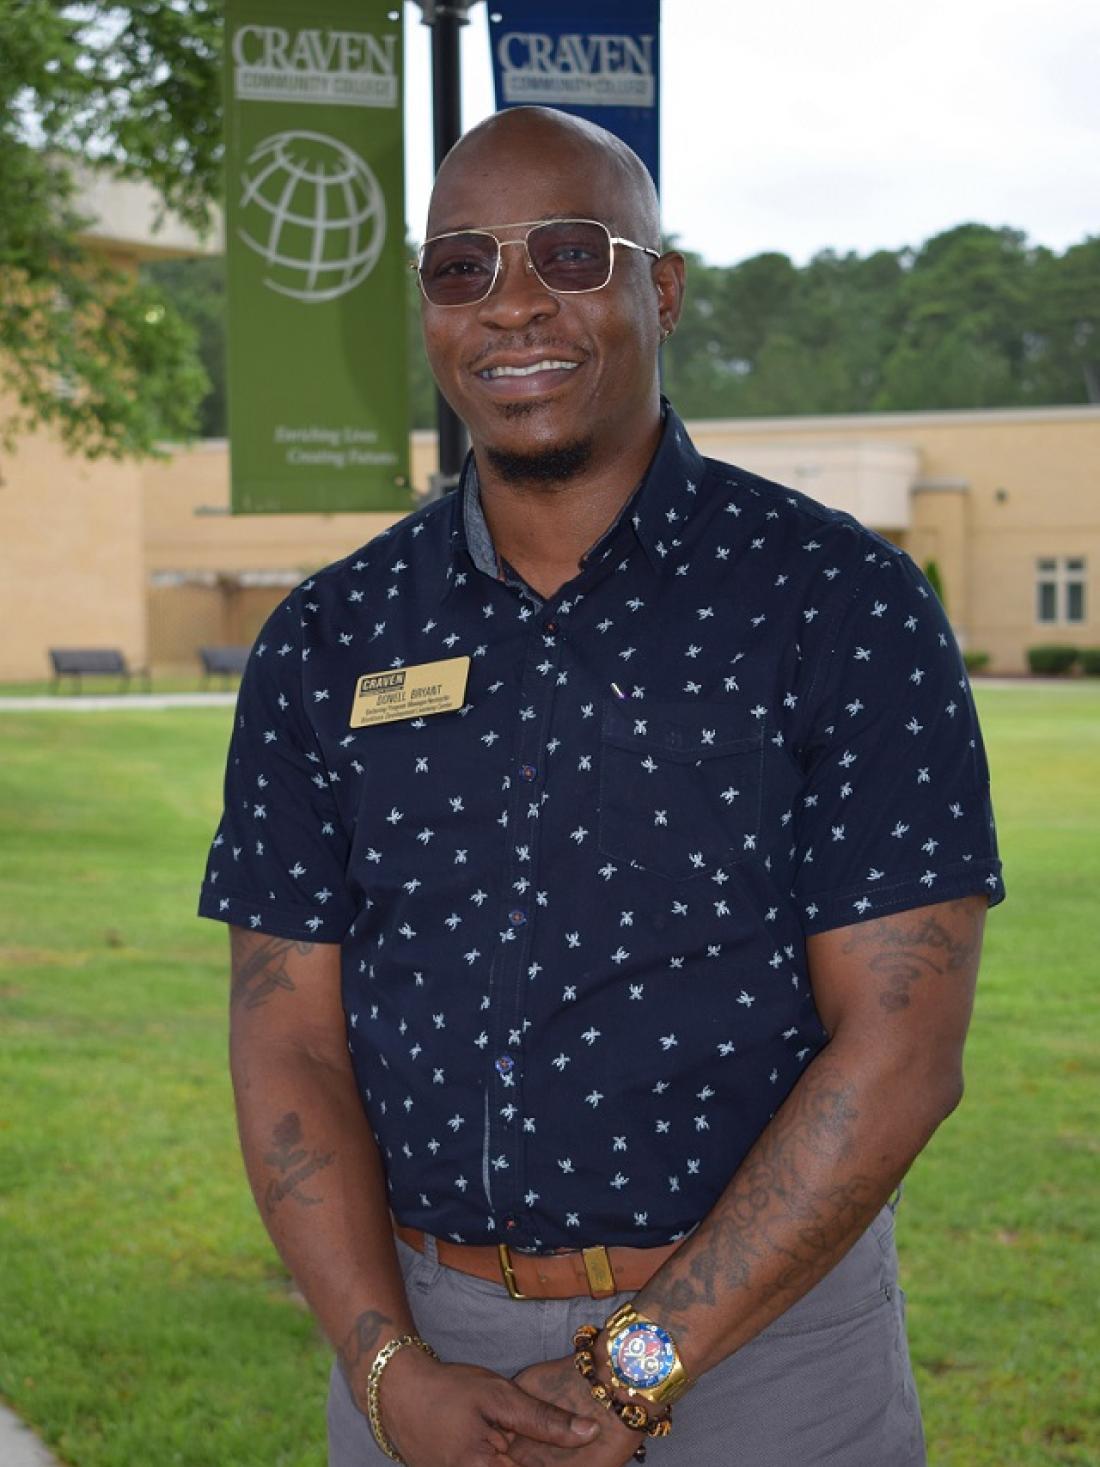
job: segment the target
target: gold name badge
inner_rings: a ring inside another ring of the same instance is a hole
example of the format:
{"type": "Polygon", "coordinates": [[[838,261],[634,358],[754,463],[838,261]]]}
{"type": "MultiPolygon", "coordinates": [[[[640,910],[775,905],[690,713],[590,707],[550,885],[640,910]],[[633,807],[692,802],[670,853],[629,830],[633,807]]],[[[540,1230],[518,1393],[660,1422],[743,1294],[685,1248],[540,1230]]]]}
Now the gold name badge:
{"type": "Polygon", "coordinates": [[[468,655],[407,668],[397,668],[363,675],[358,679],[349,725],[356,728],[455,710],[463,706],[470,662],[468,655]]]}

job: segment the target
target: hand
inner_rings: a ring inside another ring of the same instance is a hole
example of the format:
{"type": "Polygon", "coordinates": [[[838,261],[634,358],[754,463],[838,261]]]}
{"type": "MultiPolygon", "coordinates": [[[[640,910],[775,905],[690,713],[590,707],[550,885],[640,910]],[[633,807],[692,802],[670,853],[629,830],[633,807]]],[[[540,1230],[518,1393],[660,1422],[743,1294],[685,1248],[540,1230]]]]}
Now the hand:
{"type": "Polygon", "coordinates": [[[555,1467],[566,1464],[570,1467],[620,1467],[631,1459],[635,1450],[644,1439],[641,1434],[624,1426],[612,1412],[604,1410],[593,1401],[586,1383],[575,1369],[572,1355],[529,1367],[515,1376],[515,1382],[526,1392],[578,1417],[594,1414],[599,1430],[588,1443],[563,1451],[556,1445],[517,1438],[510,1447],[511,1456],[518,1467],[555,1467]]]}
{"type": "Polygon", "coordinates": [[[513,1382],[484,1368],[460,1364],[441,1364],[412,1348],[397,1354],[383,1374],[379,1398],[385,1434],[409,1467],[520,1467],[512,1452],[521,1441],[537,1450],[546,1446],[555,1451],[554,1462],[570,1460],[571,1454],[595,1436],[599,1428],[587,1411],[581,1417],[552,1403],[545,1394],[536,1398],[513,1382]]]}

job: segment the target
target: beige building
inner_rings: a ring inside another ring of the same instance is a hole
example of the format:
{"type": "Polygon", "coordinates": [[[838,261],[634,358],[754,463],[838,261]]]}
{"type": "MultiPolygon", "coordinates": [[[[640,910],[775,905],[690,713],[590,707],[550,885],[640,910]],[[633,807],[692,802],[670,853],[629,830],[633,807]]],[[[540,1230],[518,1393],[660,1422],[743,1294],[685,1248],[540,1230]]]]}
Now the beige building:
{"type": "MultiPolygon", "coordinates": [[[[1027,647],[1049,641],[1100,647],[1097,569],[1100,564],[1100,407],[696,422],[688,425],[702,452],[762,473],[850,512],[909,551],[919,563],[938,561],[949,614],[964,648],[990,653],[992,671],[1023,672],[1027,647]]],[[[230,516],[228,451],[220,440],[176,450],[167,461],[142,465],[90,464],[68,457],[47,434],[24,440],[4,462],[0,499],[0,682],[47,676],[49,646],[114,646],[159,673],[195,672],[199,645],[248,643],[289,585],[372,537],[398,517],[390,513],[230,516]]],[[[435,464],[434,434],[413,434],[413,482],[422,491],[435,464]]]]}
{"type": "MultiPolygon", "coordinates": [[[[949,616],[965,649],[990,653],[990,671],[1023,672],[1027,647],[1053,641],[1100,648],[1100,406],[1016,411],[972,411],[696,422],[688,426],[703,453],[750,468],[848,511],[908,550],[921,565],[934,558],[940,568],[949,616]]],[[[397,517],[386,513],[230,516],[228,446],[212,440],[174,451],[166,461],[138,465],[85,461],[67,455],[48,433],[22,438],[11,453],[0,453],[0,683],[47,677],[49,647],[113,647],[159,674],[197,671],[196,650],[201,645],[248,643],[288,586],[371,538],[397,517]]],[[[87,237],[124,266],[154,255],[192,254],[206,247],[171,215],[154,228],[158,201],[149,189],[96,176],[87,181],[82,207],[99,218],[87,237]]],[[[423,493],[436,460],[433,433],[413,433],[413,487],[423,493]]]]}

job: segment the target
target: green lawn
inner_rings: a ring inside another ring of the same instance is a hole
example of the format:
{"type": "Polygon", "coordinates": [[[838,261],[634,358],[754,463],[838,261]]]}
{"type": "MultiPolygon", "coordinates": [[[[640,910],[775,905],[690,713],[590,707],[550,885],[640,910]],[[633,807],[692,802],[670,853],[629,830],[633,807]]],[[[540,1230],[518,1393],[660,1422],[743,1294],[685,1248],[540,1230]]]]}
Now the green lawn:
{"type": "MultiPolygon", "coordinates": [[[[228,709],[88,715],[0,715],[0,1393],[75,1467],[322,1467],[325,1352],[254,1217],[237,1156],[224,1058],[224,933],[192,918],[198,872],[217,812],[228,709]]],[[[981,690],[1011,900],[992,915],[963,1105],[913,1171],[900,1219],[912,1338],[934,1467],[1011,1467],[1100,1461],[1098,1277],[1100,1096],[1095,993],[1100,931],[1100,687],[1078,685],[981,690]]]]}

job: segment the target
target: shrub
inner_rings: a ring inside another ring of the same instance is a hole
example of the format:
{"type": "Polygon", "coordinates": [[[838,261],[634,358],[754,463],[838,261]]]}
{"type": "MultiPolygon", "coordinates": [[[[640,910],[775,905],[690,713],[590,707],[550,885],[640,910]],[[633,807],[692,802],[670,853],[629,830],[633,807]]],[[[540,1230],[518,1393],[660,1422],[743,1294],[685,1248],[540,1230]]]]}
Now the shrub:
{"type": "Polygon", "coordinates": [[[963,653],[964,664],[969,675],[983,672],[990,662],[990,654],[984,651],[976,650],[968,650],[963,653]]]}
{"type": "Polygon", "coordinates": [[[937,560],[930,559],[923,565],[923,571],[926,578],[941,604],[946,608],[946,604],[942,577],[937,560]]]}
{"type": "Polygon", "coordinates": [[[1100,648],[1081,649],[1079,654],[1082,671],[1089,676],[1100,676],[1100,648]]]}
{"type": "Polygon", "coordinates": [[[1026,651],[1031,674],[1049,676],[1067,674],[1077,661],[1079,651],[1076,647],[1059,644],[1041,644],[1030,648],[1026,651]]]}

